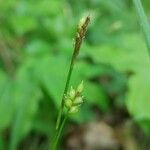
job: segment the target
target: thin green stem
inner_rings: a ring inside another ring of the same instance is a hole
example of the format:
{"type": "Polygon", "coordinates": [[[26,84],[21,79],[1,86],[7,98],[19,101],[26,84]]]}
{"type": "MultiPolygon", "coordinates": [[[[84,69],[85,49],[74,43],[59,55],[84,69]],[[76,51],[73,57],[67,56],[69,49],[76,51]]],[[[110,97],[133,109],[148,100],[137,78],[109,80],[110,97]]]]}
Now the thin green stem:
{"type": "Polygon", "coordinates": [[[63,129],[66,121],[68,117],[68,113],[67,113],[64,118],[61,124],[59,129],[58,129],[54,138],[54,142],[51,144],[53,144],[51,149],[54,150],[58,149],[57,148],[58,142],[63,129]]]}
{"type": "Polygon", "coordinates": [[[139,17],[139,21],[143,32],[144,34],[147,46],[149,55],[150,57],[150,27],[147,17],[145,13],[142,5],[141,0],[133,0],[134,5],[137,13],[139,17]]]}
{"type": "Polygon", "coordinates": [[[60,129],[59,128],[59,127],[61,120],[62,115],[64,106],[64,95],[67,94],[68,90],[71,77],[74,65],[75,59],[76,58],[74,54],[75,53],[73,53],[70,65],[68,75],[67,74],[67,79],[65,87],[62,98],[61,102],[61,106],[59,112],[56,124],[56,130],[60,129]]]}
{"type": "Polygon", "coordinates": [[[71,77],[75,62],[76,59],[79,53],[82,42],[83,39],[87,30],[88,25],[90,21],[90,16],[86,16],[88,17],[82,19],[79,24],[77,30],[76,36],[75,37],[74,50],[72,56],[70,65],[68,73],[66,82],[65,87],[61,101],[61,105],[59,111],[56,124],[56,132],[52,146],[52,150],[55,150],[57,146],[59,138],[61,133],[66,120],[68,115],[68,111],[66,115],[65,113],[65,117],[62,121],[62,116],[64,109],[64,105],[65,95],[67,94],[68,90],[71,77]]]}

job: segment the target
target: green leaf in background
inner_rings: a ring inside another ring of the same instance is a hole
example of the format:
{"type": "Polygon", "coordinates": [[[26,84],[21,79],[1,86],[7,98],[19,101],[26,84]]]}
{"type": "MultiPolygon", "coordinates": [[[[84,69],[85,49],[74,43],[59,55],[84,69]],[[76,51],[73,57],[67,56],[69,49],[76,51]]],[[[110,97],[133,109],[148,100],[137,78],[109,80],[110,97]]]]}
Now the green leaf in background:
{"type": "Polygon", "coordinates": [[[150,124],[150,99],[149,93],[150,89],[150,72],[148,69],[147,71],[143,71],[140,73],[132,76],[129,81],[129,92],[127,94],[127,102],[126,100],[127,107],[129,111],[135,120],[139,122],[143,127],[145,126],[145,130],[148,130],[148,127],[150,132],[150,126],[148,126],[150,124]],[[147,124],[147,126],[146,125],[147,124]]]}
{"type": "Polygon", "coordinates": [[[0,149],[4,149],[4,141],[2,137],[2,133],[0,131],[0,149]]]}
{"type": "Polygon", "coordinates": [[[51,50],[51,47],[49,43],[45,41],[37,39],[33,39],[35,40],[29,42],[27,46],[24,48],[26,53],[28,56],[28,57],[31,56],[38,57],[39,56],[40,57],[46,53],[49,55],[51,53],[50,48],[51,50]]]}
{"type": "Polygon", "coordinates": [[[0,132],[4,129],[9,126],[11,121],[12,121],[12,118],[14,109],[13,94],[13,90],[12,92],[13,87],[13,83],[1,70],[0,75],[0,86],[1,84],[0,91],[0,132]]]}
{"type": "Polygon", "coordinates": [[[96,105],[103,111],[107,111],[109,107],[109,103],[108,102],[107,97],[104,92],[100,85],[95,84],[90,82],[86,82],[85,85],[85,91],[84,96],[85,94],[85,99],[87,99],[86,102],[87,103],[90,105],[96,105]]]}
{"type": "Polygon", "coordinates": [[[150,85],[149,81],[150,71],[149,72],[150,64],[148,54],[146,50],[146,47],[143,40],[137,35],[131,34],[132,35],[127,35],[122,38],[122,42],[119,44],[121,44],[123,48],[115,47],[113,48],[112,46],[106,45],[99,47],[96,48],[91,51],[87,49],[87,54],[91,54],[88,56],[91,56],[94,61],[98,63],[102,63],[110,65],[115,68],[115,69],[124,73],[129,72],[133,73],[134,74],[129,81],[127,97],[126,102],[127,108],[134,119],[141,123],[143,127],[146,126],[147,130],[150,130],[150,126],[148,126],[145,122],[145,125],[142,124],[142,120],[150,120],[150,96],[149,98],[150,85]]]}
{"type": "Polygon", "coordinates": [[[88,101],[87,99],[79,111],[76,115],[74,114],[72,114],[69,118],[70,120],[75,122],[76,123],[80,124],[87,123],[90,121],[94,121],[95,117],[96,118],[93,112],[92,112],[90,107],[87,102],[88,101]]]}
{"type": "Polygon", "coordinates": [[[16,103],[16,107],[14,119],[13,123],[12,128],[10,143],[10,150],[14,150],[17,149],[17,146],[21,139],[29,132],[32,127],[32,125],[33,119],[38,109],[38,104],[41,97],[41,92],[35,81],[33,74],[32,66],[25,66],[18,70],[18,71],[15,90],[15,95],[14,99],[16,103]]]}
{"type": "Polygon", "coordinates": [[[147,53],[146,47],[143,40],[136,34],[128,34],[130,35],[126,35],[122,36],[122,40],[120,42],[120,46],[104,45],[97,47],[94,48],[94,46],[91,51],[91,48],[90,48],[86,50],[89,55],[95,62],[100,63],[108,64],[112,66],[117,70],[125,72],[126,71],[130,71],[137,72],[142,69],[144,68],[148,68],[150,67],[149,60],[147,53]],[[138,46],[137,44],[138,42],[138,46]]]}
{"type": "Polygon", "coordinates": [[[4,130],[5,130],[9,127],[11,122],[12,122],[14,110],[15,106],[14,107],[13,96],[13,89],[14,85],[10,78],[2,71],[0,71],[0,86],[1,84],[0,89],[0,148],[1,150],[5,149],[5,143],[6,141],[4,139],[4,133],[3,135],[4,130]]]}
{"type": "Polygon", "coordinates": [[[16,16],[16,18],[12,18],[11,24],[12,22],[12,27],[13,27],[17,35],[22,35],[36,29],[37,26],[36,21],[32,16],[16,16]]]}
{"type": "Polygon", "coordinates": [[[42,85],[47,91],[47,92],[49,95],[49,97],[53,99],[56,107],[59,107],[61,98],[62,97],[62,93],[63,91],[64,85],[66,78],[66,72],[68,68],[67,67],[69,66],[69,62],[67,65],[66,59],[64,57],[60,56],[56,57],[50,56],[46,56],[42,58],[44,59],[40,59],[40,65],[38,61],[37,60],[36,69],[36,77],[42,85]]]}

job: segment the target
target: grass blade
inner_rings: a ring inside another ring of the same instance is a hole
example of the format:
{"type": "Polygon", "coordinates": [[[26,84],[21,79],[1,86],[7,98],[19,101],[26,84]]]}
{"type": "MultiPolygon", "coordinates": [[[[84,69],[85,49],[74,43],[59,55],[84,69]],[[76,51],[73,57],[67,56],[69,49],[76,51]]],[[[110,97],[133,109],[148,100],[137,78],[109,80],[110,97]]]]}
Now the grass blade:
{"type": "Polygon", "coordinates": [[[134,5],[139,18],[139,22],[143,31],[145,38],[148,50],[149,55],[150,57],[150,26],[146,15],[144,11],[144,9],[142,5],[141,0],[133,0],[134,5]]]}

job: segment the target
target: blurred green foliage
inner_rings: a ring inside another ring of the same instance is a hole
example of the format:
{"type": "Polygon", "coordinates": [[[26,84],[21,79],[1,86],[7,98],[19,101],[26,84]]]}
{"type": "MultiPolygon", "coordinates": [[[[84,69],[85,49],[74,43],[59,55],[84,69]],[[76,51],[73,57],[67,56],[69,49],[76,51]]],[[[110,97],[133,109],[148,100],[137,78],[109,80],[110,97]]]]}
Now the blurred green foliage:
{"type": "MultiPolygon", "coordinates": [[[[127,0],[98,0],[83,0],[79,1],[69,0],[36,0],[14,0],[0,1],[0,2],[0,93],[0,149],[10,148],[11,150],[16,149],[20,143],[31,131],[48,137],[53,135],[53,131],[58,110],[64,86],[72,52],[73,36],[74,38],[77,23],[84,13],[90,13],[92,17],[91,25],[81,50],[80,56],[76,64],[71,83],[71,85],[75,85],[79,84],[81,80],[85,80],[85,92],[86,102],[79,113],[71,118],[70,120],[80,124],[92,120],[96,117],[91,108],[95,106],[104,113],[108,111],[111,107],[110,97],[113,95],[116,107],[126,107],[134,120],[141,125],[144,130],[150,132],[150,98],[149,94],[150,86],[150,63],[143,38],[140,34],[136,16],[131,1],[127,0]]],[[[144,4],[147,14],[150,14],[150,2],[145,0],[144,4]]]]}

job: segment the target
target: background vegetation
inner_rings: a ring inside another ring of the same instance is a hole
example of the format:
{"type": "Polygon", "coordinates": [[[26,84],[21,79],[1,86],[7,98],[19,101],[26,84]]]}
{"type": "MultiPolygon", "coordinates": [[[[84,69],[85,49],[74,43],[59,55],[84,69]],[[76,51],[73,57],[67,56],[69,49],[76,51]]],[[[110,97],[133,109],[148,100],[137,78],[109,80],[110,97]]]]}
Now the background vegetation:
{"type": "MultiPolygon", "coordinates": [[[[127,136],[132,142],[133,147],[133,138],[137,137],[134,143],[137,147],[139,140],[142,148],[146,147],[148,143],[150,130],[150,63],[145,43],[141,33],[134,7],[131,0],[82,0],[78,1],[72,0],[5,0],[1,0],[0,3],[0,150],[31,149],[46,149],[50,139],[53,137],[55,124],[61,97],[63,91],[72,51],[73,38],[76,31],[76,25],[85,12],[92,15],[92,20],[83,45],[81,49],[80,55],[74,70],[71,85],[76,86],[84,79],[85,85],[85,89],[84,93],[86,101],[79,113],[71,117],[64,133],[65,140],[61,140],[66,150],[69,145],[69,140],[75,136],[83,137],[77,134],[80,130],[87,128],[89,123],[97,124],[102,122],[113,130],[120,132],[125,129],[125,133],[121,137],[125,143],[128,138],[123,138],[127,136]]],[[[149,18],[150,16],[150,0],[143,0],[143,4],[149,18]]],[[[119,146],[126,150],[125,145],[119,142],[119,146]]],[[[75,146],[80,145],[79,141],[75,146]]]]}

